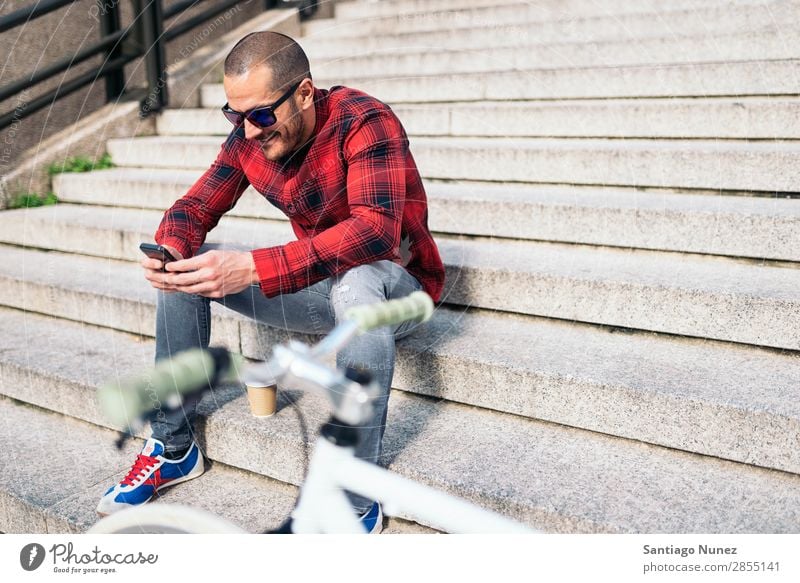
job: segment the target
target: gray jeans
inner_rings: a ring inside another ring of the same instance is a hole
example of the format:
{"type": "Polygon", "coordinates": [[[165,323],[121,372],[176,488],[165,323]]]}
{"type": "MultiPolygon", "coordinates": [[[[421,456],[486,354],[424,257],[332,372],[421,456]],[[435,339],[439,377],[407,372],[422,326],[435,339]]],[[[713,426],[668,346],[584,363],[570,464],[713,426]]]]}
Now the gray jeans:
{"type": "MultiPolygon", "coordinates": [[[[238,293],[212,300],[269,326],[300,333],[325,334],[331,330],[349,307],[403,297],[422,288],[418,280],[399,265],[386,259],[356,267],[294,293],[267,298],[256,285],[238,293]]],[[[404,337],[412,331],[415,324],[408,322],[394,328],[386,327],[355,338],[337,354],[337,366],[364,366],[373,374],[382,392],[375,402],[375,417],[361,429],[361,439],[355,453],[359,458],[376,462],[380,456],[395,361],[395,340],[404,337]]],[[[185,349],[208,346],[211,328],[210,299],[202,296],[177,292],[167,293],[158,291],[155,361],[167,358],[185,349]]],[[[182,409],[152,422],[153,437],[163,442],[167,451],[182,450],[191,444],[197,401],[187,400],[182,409]]],[[[356,511],[365,511],[372,501],[347,493],[356,511]]],[[[221,246],[208,243],[200,249],[199,253],[221,246]]]]}

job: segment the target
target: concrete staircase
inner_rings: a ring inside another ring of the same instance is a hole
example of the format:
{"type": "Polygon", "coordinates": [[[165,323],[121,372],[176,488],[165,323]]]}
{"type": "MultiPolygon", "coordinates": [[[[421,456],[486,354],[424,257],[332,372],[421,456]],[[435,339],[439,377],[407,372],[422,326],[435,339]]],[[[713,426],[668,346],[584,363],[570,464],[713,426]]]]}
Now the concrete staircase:
{"type": "MultiPolygon", "coordinates": [[[[448,271],[444,299],[427,330],[400,342],[385,445],[390,469],[552,532],[800,532],[800,205],[795,195],[800,191],[800,0],[707,0],[639,1],[388,0],[338,3],[335,19],[308,21],[303,39],[317,86],[348,85],[369,91],[390,104],[406,126],[430,198],[430,221],[448,271]]],[[[168,110],[158,118],[158,136],[107,142],[116,169],[56,176],[53,183],[62,205],[0,213],[0,243],[6,260],[0,265],[0,398],[3,466],[17,468],[0,476],[0,531],[81,531],[91,525],[97,497],[132,460],[136,444],[119,454],[112,447],[113,429],[96,408],[92,393],[104,379],[152,363],[155,295],[137,267],[139,241],[150,240],[164,209],[185,192],[214,158],[230,127],[217,110],[225,100],[221,84],[200,87],[203,109],[168,110]],[[52,474],[66,475],[69,491],[52,487],[52,474]],[[36,434],[20,449],[20,426],[36,434]]],[[[196,504],[227,516],[253,531],[276,524],[287,514],[302,478],[309,440],[326,415],[324,401],[286,389],[278,415],[265,422],[250,417],[241,387],[224,387],[205,402],[200,433],[213,466],[207,476],[165,493],[164,500],[196,504]]],[[[251,189],[208,239],[259,247],[293,239],[287,220],[251,189]]],[[[215,308],[213,340],[256,359],[292,335],[215,308]]],[[[429,532],[438,525],[391,520],[391,532],[429,532]]]]}

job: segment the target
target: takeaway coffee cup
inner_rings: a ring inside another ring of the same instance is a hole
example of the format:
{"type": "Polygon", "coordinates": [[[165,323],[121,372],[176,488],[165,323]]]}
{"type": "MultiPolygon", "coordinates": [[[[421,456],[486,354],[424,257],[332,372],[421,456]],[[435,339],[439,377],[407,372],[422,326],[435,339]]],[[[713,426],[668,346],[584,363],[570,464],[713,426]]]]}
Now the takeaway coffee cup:
{"type": "Polygon", "coordinates": [[[277,384],[261,385],[255,385],[247,384],[247,391],[250,408],[252,414],[257,417],[267,417],[271,416],[275,413],[277,404],[277,384]]]}

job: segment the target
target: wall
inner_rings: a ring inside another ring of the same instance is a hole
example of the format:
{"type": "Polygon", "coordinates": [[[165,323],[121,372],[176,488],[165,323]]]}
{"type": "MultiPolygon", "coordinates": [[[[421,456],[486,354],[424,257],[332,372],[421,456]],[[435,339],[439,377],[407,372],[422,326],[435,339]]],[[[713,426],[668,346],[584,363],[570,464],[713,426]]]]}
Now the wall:
{"type": "MultiPolygon", "coordinates": [[[[80,0],[17,28],[0,34],[0,53],[6,57],[0,70],[0,86],[6,85],[41,69],[98,41],[100,34],[99,23],[100,11],[115,1],[121,8],[121,22],[124,27],[134,20],[132,2],[115,0],[80,0]]],[[[105,104],[105,80],[98,80],[26,118],[16,120],[11,126],[0,132],[0,176],[5,176],[24,160],[23,155],[31,156],[39,144],[56,133],[96,111],[105,104]]],[[[168,66],[178,62],[250,19],[264,12],[266,0],[245,0],[205,23],[170,41],[166,51],[166,62],[168,66]]],[[[43,94],[67,80],[100,64],[104,57],[100,55],[74,66],[66,73],[42,82],[25,93],[0,103],[0,114],[23,107],[24,102],[43,94]]],[[[127,87],[144,87],[145,77],[143,62],[139,59],[125,66],[127,87]]],[[[208,7],[214,0],[207,0],[167,22],[167,27],[177,24],[208,7]]],[[[0,8],[0,16],[31,4],[35,0],[6,0],[0,8]]],[[[163,0],[165,9],[179,0],[163,0]]]]}

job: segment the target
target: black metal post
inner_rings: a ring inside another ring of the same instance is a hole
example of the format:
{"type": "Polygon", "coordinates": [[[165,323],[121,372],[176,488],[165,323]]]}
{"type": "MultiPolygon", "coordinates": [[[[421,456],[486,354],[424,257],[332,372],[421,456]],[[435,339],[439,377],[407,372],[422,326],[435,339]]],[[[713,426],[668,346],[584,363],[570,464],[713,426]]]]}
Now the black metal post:
{"type": "MultiPolygon", "coordinates": [[[[118,8],[116,3],[112,3],[109,8],[103,0],[97,0],[99,11],[100,34],[102,38],[120,31],[120,21],[118,8]]],[[[124,69],[120,69],[109,73],[105,78],[106,92],[106,102],[117,102],[122,96],[125,89],[125,82],[124,69]]],[[[106,50],[106,61],[111,61],[123,55],[122,46],[122,42],[117,42],[106,50]]]]}
{"type": "MultiPolygon", "coordinates": [[[[148,96],[140,103],[140,116],[144,117],[165,107],[168,102],[167,79],[165,51],[163,33],[163,14],[161,0],[147,0],[147,3],[139,13],[139,22],[142,33],[141,37],[145,54],[145,63],[148,86],[148,96]]],[[[142,0],[137,0],[137,5],[141,6],[142,0]]]]}

